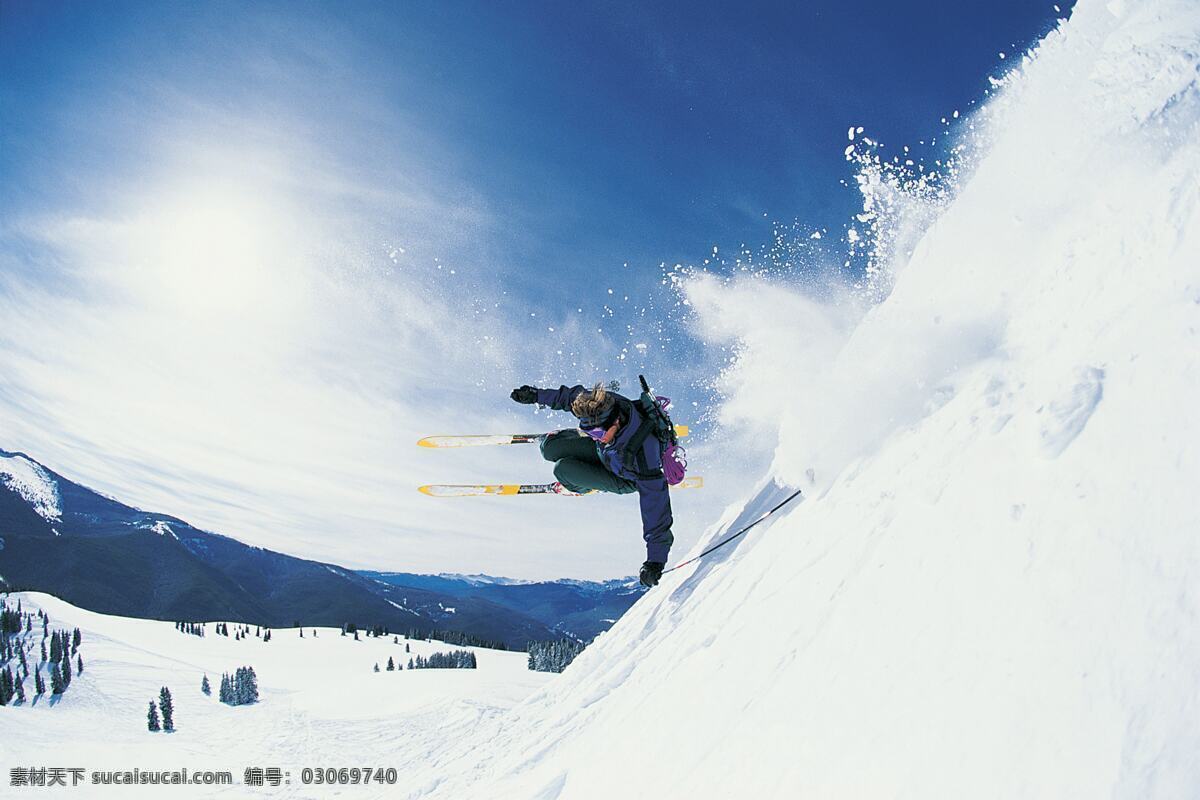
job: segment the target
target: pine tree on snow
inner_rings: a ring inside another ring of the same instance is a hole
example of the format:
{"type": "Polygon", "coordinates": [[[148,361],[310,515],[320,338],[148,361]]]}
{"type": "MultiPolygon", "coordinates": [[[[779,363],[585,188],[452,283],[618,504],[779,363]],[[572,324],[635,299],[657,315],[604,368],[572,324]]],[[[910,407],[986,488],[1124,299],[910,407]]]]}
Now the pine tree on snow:
{"type": "Polygon", "coordinates": [[[251,703],[256,703],[259,699],[259,692],[257,682],[257,677],[253,667],[247,667],[245,672],[246,692],[246,702],[251,703]]]}
{"type": "Polygon", "coordinates": [[[150,701],[148,706],[147,719],[148,730],[152,732],[158,732],[161,728],[157,708],[154,702],[150,701]]]}
{"type": "Polygon", "coordinates": [[[35,669],[34,673],[35,681],[35,694],[39,696],[44,695],[46,690],[46,687],[40,671],[35,669]]]}
{"type": "Polygon", "coordinates": [[[63,685],[61,672],[59,664],[51,662],[51,693],[57,695],[61,695],[65,688],[63,685]]]}
{"type": "Polygon", "coordinates": [[[81,654],[77,656],[77,674],[83,674],[83,663],[81,654]]]}
{"type": "Polygon", "coordinates": [[[69,658],[64,656],[62,664],[62,679],[63,689],[64,693],[70,684],[72,679],[72,670],[69,658]]]}
{"type": "Polygon", "coordinates": [[[374,668],[374,672],[378,673],[380,670],[378,663],[375,663],[374,668]]]}
{"type": "Polygon", "coordinates": [[[389,671],[395,671],[395,664],[393,658],[389,656],[386,669],[389,671]]]}
{"type": "Polygon", "coordinates": [[[173,713],[173,702],[168,688],[164,686],[160,690],[160,704],[162,712],[163,730],[167,732],[174,732],[173,713]]]}
{"type": "Polygon", "coordinates": [[[201,691],[207,696],[211,696],[211,687],[206,674],[202,678],[201,691]]]}
{"type": "Polygon", "coordinates": [[[16,700],[21,703],[26,703],[26,695],[23,687],[24,681],[19,679],[16,683],[16,700]]]}

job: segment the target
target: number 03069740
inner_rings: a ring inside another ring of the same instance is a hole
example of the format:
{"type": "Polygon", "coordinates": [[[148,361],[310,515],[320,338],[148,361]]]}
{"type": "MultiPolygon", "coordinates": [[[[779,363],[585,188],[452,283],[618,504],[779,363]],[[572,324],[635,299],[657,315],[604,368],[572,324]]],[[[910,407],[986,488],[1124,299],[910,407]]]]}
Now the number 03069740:
{"type": "Polygon", "coordinates": [[[346,785],[374,783],[385,784],[395,784],[398,778],[396,768],[362,768],[356,767],[348,768],[344,767],[312,768],[306,767],[301,770],[301,780],[303,784],[339,784],[346,785]]]}

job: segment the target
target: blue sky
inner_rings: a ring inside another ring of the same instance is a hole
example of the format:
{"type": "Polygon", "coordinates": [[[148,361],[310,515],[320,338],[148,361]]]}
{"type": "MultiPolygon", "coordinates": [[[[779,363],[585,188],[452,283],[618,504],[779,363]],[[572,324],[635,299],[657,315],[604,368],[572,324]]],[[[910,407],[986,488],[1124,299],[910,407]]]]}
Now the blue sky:
{"type": "MultiPolygon", "coordinates": [[[[256,543],[352,566],[590,577],[630,573],[640,560],[635,504],[588,498],[588,506],[428,506],[410,487],[424,481],[549,479],[533,453],[491,453],[430,461],[410,445],[421,434],[552,426],[506,404],[506,388],[520,383],[619,377],[627,386],[644,370],[695,419],[713,419],[729,352],[700,336],[677,284],[663,284],[663,263],[734,272],[738,257],[768,264],[783,252],[776,229],[824,230],[826,246],[774,270],[776,279],[797,285],[841,268],[843,231],[861,202],[842,154],[851,125],[893,148],[907,143],[932,160],[951,142],[940,119],[983,100],[988,80],[1064,15],[1047,2],[816,3],[385,3],[23,3],[0,3],[0,365],[0,447],[26,450],[61,471],[126,499],[256,543]],[[535,532],[519,547],[501,532],[514,526],[535,532]]],[[[709,428],[707,476],[731,476],[680,511],[680,547],[696,541],[715,506],[733,499],[770,456],[771,442],[709,428]]]]}

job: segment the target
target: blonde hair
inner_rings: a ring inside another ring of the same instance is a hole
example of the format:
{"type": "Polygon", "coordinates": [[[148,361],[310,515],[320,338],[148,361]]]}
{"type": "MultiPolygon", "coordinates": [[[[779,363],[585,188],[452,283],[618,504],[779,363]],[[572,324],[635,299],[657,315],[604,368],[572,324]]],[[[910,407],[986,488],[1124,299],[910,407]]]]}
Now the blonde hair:
{"type": "Polygon", "coordinates": [[[592,389],[581,392],[572,402],[571,411],[577,417],[581,418],[595,416],[610,407],[613,401],[603,383],[598,382],[592,389]]]}

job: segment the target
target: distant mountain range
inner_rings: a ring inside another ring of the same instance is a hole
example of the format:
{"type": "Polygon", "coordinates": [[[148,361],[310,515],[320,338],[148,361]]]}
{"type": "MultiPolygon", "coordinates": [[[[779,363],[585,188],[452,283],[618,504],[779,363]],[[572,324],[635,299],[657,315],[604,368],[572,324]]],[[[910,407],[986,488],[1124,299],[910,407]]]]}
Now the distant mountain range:
{"type": "Polygon", "coordinates": [[[272,627],[305,625],[338,626],[349,621],[361,627],[383,625],[394,631],[454,631],[522,650],[529,641],[569,636],[587,641],[608,628],[642,593],[635,580],[529,582],[483,575],[432,575],[354,570],[274,552],[196,528],[173,516],[133,508],[60,476],[23,453],[0,450],[0,589],[43,591],[97,612],[152,619],[183,620],[231,620],[272,627]]]}

